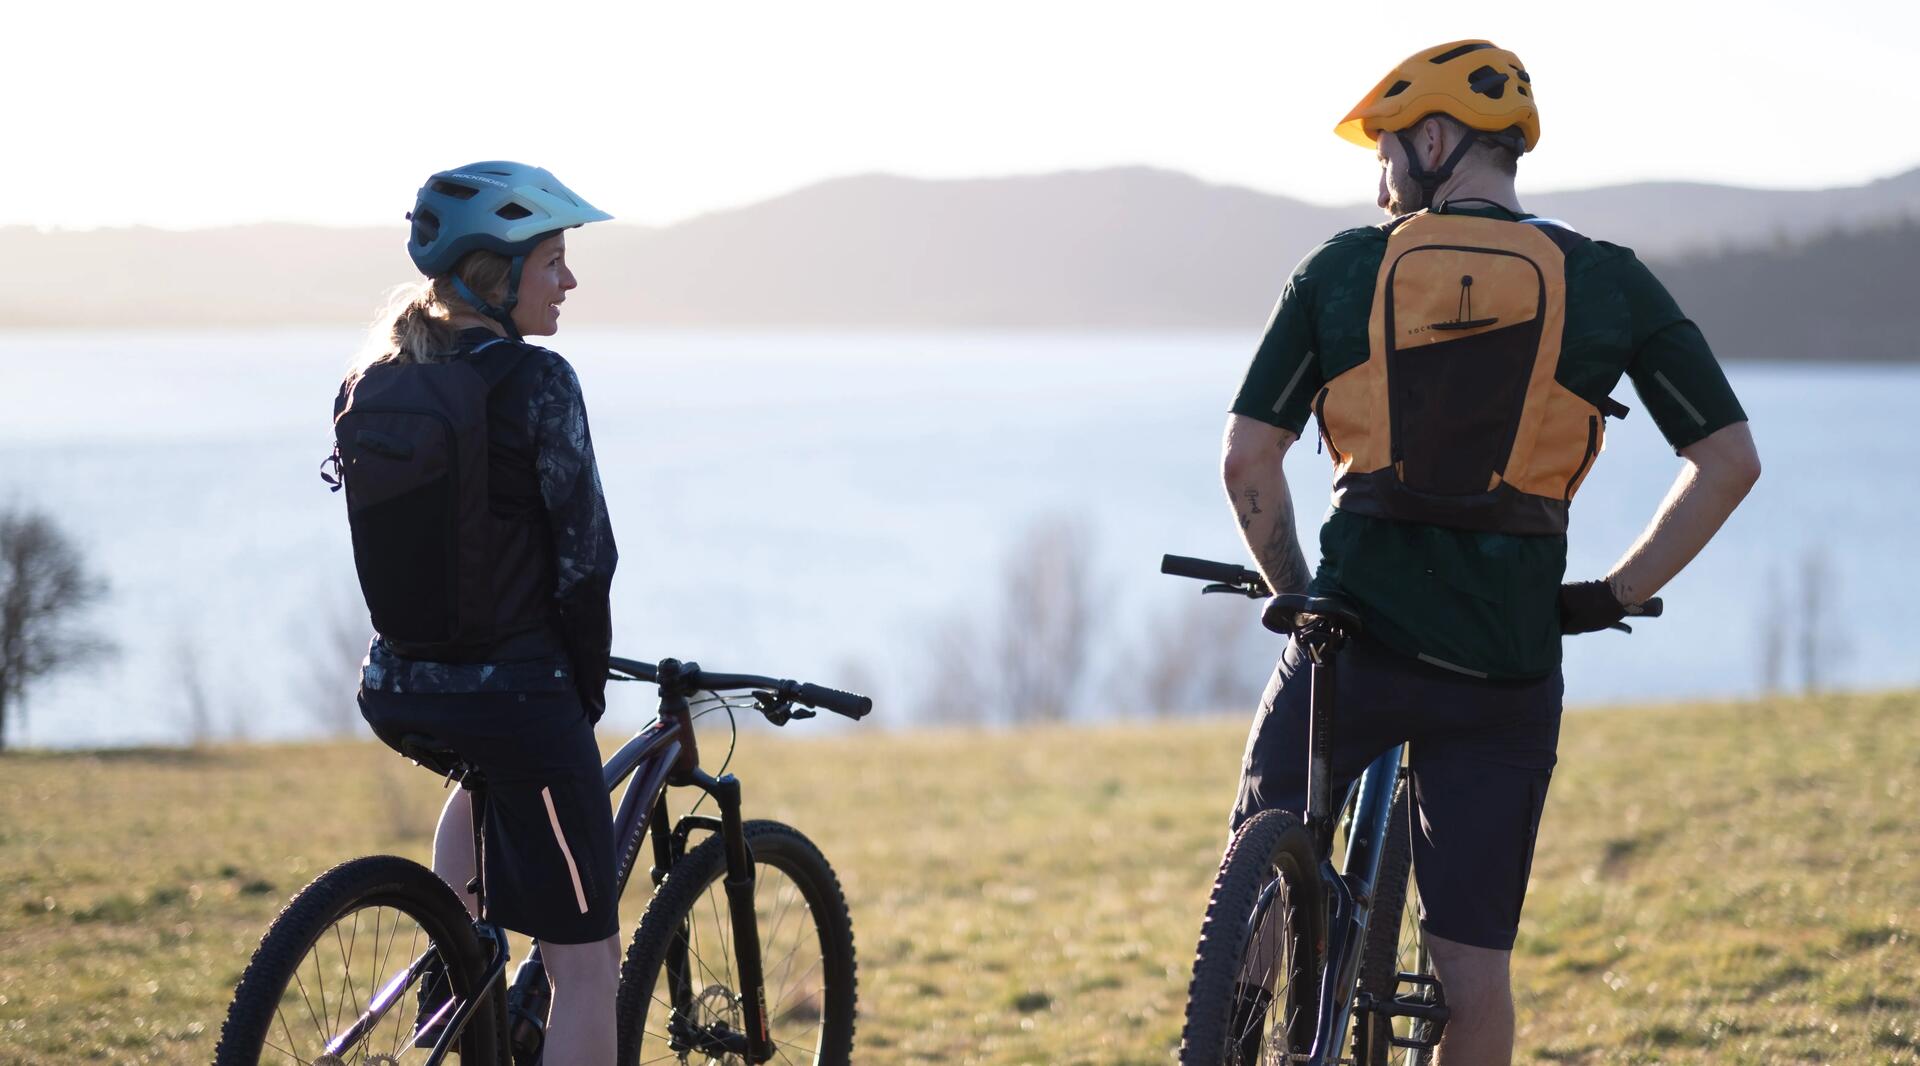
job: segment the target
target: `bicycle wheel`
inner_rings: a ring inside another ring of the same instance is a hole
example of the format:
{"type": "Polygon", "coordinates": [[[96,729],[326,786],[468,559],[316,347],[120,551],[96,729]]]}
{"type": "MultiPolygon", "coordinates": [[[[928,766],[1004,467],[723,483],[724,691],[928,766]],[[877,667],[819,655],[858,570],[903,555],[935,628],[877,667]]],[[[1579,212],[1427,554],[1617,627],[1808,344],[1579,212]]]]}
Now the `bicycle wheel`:
{"type": "MultiPolygon", "coordinates": [[[[450,888],[430,869],[396,856],[371,856],[345,862],[325,872],[295,895],[268,929],[236,987],[215,1055],[215,1066],[253,1066],[257,1063],[354,1064],[425,1062],[430,1051],[414,1047],[416,960],[437,951],[454,995],[463,1001],[477,995],[487,960],[466,910],[450,888]]],[[[494,995],[465,1028],[458,1049],[466,1066],[491,1066],[501,1060],[503,1021],[494,995]]]]}
{"type": "MultiPolygon", "coordinates": [[[[644,913],[623,965],[618,997],[619,1061],[623,1066],[669,1061],[707,1066],[745,1066],[745,1057],[726,1048],[746,1030],[728,901],[722,884],[726,871],[724,840],[716,833],[675,863],[644,913]]],[[[845,1066],[850,1058],[855,1024],[856,974],[850,915],[837,878],[821,852],[796,829],[771,821],[748,821],[743,829],[755,864],[755,909],[759,932],[768,1027],[775,1046],[774,1063],[845,1066]]]]}
{"type": "MultiPolygon", "coordinates": [[[[1383,1002],[1393,999],[1398,987],[1398,975],[1403,972],[1431,975],[1431,966],[1420,935],[1417,896],[1411,890],[1411,849],[1407,785],[1404,779],[1395,788],[1357,985],[1358,989],[1383,1002]]],[[[1428,1051],[1394,1048],[1390,1041],[1394,1036],[1426,1038],[1430,1023],[1422,1019],[1355,1016],[1356,1056],[1360,1025],[1370,1026],[1369,1061],[1361,1066],[1425,1066],[1431,1060],[1428,1051]]]]}
{"type": "Polygon", "coordinates": [[[1319,867],[1308,831],[1294,815],[1280,811],[1266,811],[1244,823],[1228,847],[1215,882],[1197,948],[1178,1062],[1185,1066],[1223,1066],[1289,1061],[1286,1055],[1310,1052],[1315,1028],[1325,914],[1319,867]]]}

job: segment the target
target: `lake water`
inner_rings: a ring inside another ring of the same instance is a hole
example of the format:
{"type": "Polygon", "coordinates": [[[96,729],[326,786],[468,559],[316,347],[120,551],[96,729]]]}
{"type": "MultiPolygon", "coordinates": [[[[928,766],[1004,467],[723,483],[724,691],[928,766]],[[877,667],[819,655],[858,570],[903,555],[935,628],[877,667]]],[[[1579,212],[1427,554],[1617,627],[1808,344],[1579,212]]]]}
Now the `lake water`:
{"type": "MultiPolygon", "coordinates": [[[[1255,338],[1245,333],[744,333],[567,330],[560,344],[583,378],[622,559],[615,587],[616,652],[650,660],[674,653],[715,666],[873,688],[881,703],[875,721],[910,721],[929,672],[927,649],[941,620],[991,603],[1008,546],[1038,517],[1066,516],[1089,528],[1101,629],[1078,713],[1101,715],[1154,620],[1189,610],[1198,585],[1157,575],[1162,551],[1235,560],[1242,555],[1216,475],[1219,428],[1255,338]]],[[[357,336],[351,329],[234,333],[0,333],[0,497],[49,509],[113,586],[93,620],[121,647],[116,659],[38,686],[12,741],[53,746],[171,742],[196,729],[257,737],[306,736],[341,720],[315,693],[338,683],[340,647],[362,635],[342,504],[316,476],[329,445],[328,402],[357,336]]],[[[1770,612],[1798,639],[1799,571],[1816,554],[1828,571],[1826,678],[1846,687],[1920,684],[1920,582],[1913,562],[1920,369],[1734,365],[1729,372],[1753,421],[1767,471],[1757,491],[1701,559],[1665,591],[1670,614],[1629,637],[1604,633],[1568,643],[1568,698],[1575,704],[1749,694],[1763,684],[1770,612]]],[[[1597,577],[1632,541],[1680,466],[1642,411],[1617,426],[1575,509],[1570,572],[1597,577]]],[[[1326,498],[1326,460],[1301,447],[1288,463],[1309,556],[1326,498]]],[[[1254,638],[1243,652],[1245,706],[1257,696],[1272,649],[1254,638]]],[[[643,700],[616,704],[615,726],[645,718],[643,700]]],[[[1208,605],[1255,623],[1251,605],[1218,597],[1208,605]]]]}

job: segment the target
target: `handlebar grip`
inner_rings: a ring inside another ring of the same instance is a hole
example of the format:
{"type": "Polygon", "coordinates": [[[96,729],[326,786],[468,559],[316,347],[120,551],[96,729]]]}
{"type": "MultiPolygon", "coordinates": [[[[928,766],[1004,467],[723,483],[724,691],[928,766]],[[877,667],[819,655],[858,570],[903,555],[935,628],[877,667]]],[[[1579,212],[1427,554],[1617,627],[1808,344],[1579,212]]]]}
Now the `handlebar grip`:
{"type": "Polygon", "coordinates": [[[657,664],[618,657],[609,657],[609,680],[625,680],[630,679],[654,683],[657,679],[657,664]]]}
{"type": "Polygon", "coordinates": [[[1237,584],[1246,580],[1251,572],[1237,565],[1169,554],[1162,557],[1161,572],[1167,575],[1178,576],[1228,584],[1237,584]]]}
{"type": "Polygon", "coordinates": [[[804,704],[825,709],[858,720],[872,711],[872,699],[868,697],[809,683],[799,685],[796,698],[804,704]]]}
{"type": "Polygon", "coordinates": [[[1663,613],[1664,606],[1661,597],[1652,597],[1643,603],[1628,609],[1628,615],[1634,617],[1660,617],[1663,613]]]}

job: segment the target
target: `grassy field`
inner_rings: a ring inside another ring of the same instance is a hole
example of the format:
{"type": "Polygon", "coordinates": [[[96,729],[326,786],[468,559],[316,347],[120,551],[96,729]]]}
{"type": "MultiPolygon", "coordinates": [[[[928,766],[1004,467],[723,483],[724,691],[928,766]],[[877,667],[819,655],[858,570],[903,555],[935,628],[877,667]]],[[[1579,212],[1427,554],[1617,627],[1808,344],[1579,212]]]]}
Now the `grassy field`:
{"type": "MultiPolygon", "coordinates": [[[[1920,693],[1583,713],[1568,717],[1516,961],[1523,1061],[1545,1063],[1920,1063],[1920,721],[1920,693]]],[[[1237,769],[1245,722],[1220,720],[996,734],[861,732],[809,740],[803,727],[745,737],[738,759],[750,815],[791,820],[820,844],[842,875],[853,907],[862,981],[858,1063],[1165,1063],[1175,1042],[1192,948],[1237,769]]],[[[335,860],[375,850],[421,856],[442,794],[435,779],[369,743],[202,751],[0,755],[0,1063],[207,1061],[232,982],[282,899],[335,860]]]]}

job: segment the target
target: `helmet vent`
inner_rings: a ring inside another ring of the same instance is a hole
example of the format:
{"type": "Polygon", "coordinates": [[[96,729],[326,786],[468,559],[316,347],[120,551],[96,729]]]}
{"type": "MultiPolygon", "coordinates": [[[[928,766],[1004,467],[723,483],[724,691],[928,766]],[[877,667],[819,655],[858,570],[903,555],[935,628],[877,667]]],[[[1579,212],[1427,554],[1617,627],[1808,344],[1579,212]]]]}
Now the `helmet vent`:
{"type": "Polygon", "coordinates": [[[532,213],[529,209],[517,203],[510,202],[500,207],[495,213],[500,218],[511,221],[529,217],[532,213]]]}
{"type": "Polygon", "coordinates": [[[433,181],[431,187],[434,192],[460,200],[468,200],[475,196],[478,190],[471,187],[441,179],[433,181]]]}
{"type": "Polygon", "coordinates": [[[1404,80],[1398,80],[1391,87],[1387,89],[1382,98],[1390,98],[1398,95],[1403,92],[1411,86],[1411,82],[1404,80]]]}
{"type": "Polygon", "coordinates": [[[1510,80],[1509,75],[1495,71],[1491,66],[1482,66],[1468,75],[1469,90],[1497,101],[1503,97],[1506,84],[1510,80]]]}
{"type": "Polygon", "coordinates": [[[1530,76],[1525,70],[1516,66],[1511,68],[1522,82],[1530,84],[1531,80],[1530,76]]]}
{"type": "Polygon", "coordinates": [[[1464,44],[1432,58],[1429,62],[1436,65],[1440,65],[1475,51],[1493,48],[1491,44],[1482,42],[1464,44]]]}
{"type": "Polygon", "coordinates": [[[416,242],[423,245],[429,244],[437,237],[440,227],[440,221],[435,213],[424,207],[417,207],[409,216],[416,242]]]}

